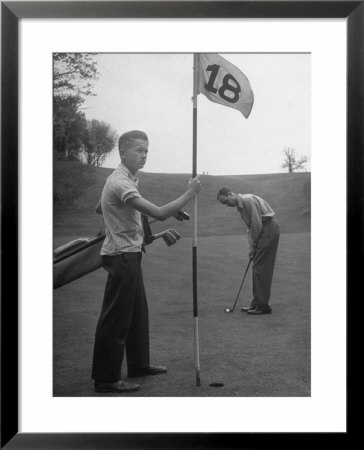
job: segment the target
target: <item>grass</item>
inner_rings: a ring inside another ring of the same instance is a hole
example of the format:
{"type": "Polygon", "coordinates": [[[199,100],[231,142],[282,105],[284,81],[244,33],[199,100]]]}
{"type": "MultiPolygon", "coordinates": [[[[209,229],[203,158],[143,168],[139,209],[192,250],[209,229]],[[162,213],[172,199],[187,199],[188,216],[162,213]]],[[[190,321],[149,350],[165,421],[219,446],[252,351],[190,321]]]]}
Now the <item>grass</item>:
{"type": "MultiPolygon", "coordinates": [[[[193,396],[300,397],[310,395],[310,173],[287,174],[224,176],[201,176],[202,190],[198,197],[198,281],[201,387],[195,386],[192,302],[192,253],[191,249],[192,221],[178,222],[173,219],[152,226],[153,232],[172,227],[181,233],[182,239],[174,246],[169,248],[159,239],[147,248],[147,254],[142,261],[149,305],[151,362],[168,366],[168,374],[142,379],[142,390],[124,396],[142,396],[189,397],[193,396]],[[271,302],[274,314],[254,317],[240,312],[239,306],[250,302],[252,289],[251,270],[247,277],[234,314],[225,314],[224,309],[233,305],[247,262],[248,251],[244,225],[235,209],[223,207],[216,200],[216,191],[223,186],[229,186],[237,192],[252,192],[265,198],[275,210],[282,234],[278,251],[271,302]],[[224,382],[223,388],[209,388],[211,382],[224,382]]],[[[94,335],[100,309],[107,274],[101,269],[54,291],[53,303],[54,396],[103,396],[94,392],[90,377],[94,335]]],[[[113,170],[86,166],[77,163],[56,161],[54,167],[54,248],[78,237],[95,235],[103,221],[94,211],[106,178],[113,170]]],[[[147,199],[161,205],[175,198],[184,191],[189,174],[155,174],[140,172],[140,191],[147,199]]],[[[192,204],[188,204],[185,209],[190,213],[192,204]]]]}
{"type": "MultiPolygon", "coordinates": [[[[256,317],[252,317],[240,312],[239,307],[251,300],[251,271],[247,277],[237,307],[233,314],[224,314],[225,307],[232,305],[238,290],[246,264],[248,251],[246,241],[242,236],[204,237],[199,239],[198,254],[198,279],[201,387],[195,387],[191,269],[191,239],[182,239],[173,247],[169,248],[159,241],[148,247],[148,252],[142,261],[150,311],[151,362],[168,365],[168,374],[138,380],[143,383],[140,391],[123,395],[132,396],[162,396],[166,397],[211,396],[244,396],[248,397],[291,396],[310,396],[310,238],[308,234],[282,235],[277,261],[271,303],[274,314],[256,317]],[[225,387],[215,389],[208,386],[213,382],[223,382],[225,387]]],[[[54,396],[99,396],[111,394],[95,394],[90,376],[94,333],[100,309],[107,274],[101,269],[54,291],[54,396]]]]}

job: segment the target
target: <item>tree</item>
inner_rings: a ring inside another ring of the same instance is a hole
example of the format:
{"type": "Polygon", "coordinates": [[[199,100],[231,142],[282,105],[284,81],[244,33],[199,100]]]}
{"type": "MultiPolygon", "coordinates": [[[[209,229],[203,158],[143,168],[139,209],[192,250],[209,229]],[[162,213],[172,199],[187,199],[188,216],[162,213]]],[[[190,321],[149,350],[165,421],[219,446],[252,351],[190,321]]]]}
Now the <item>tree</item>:
{"type": "Polygon", "coordinates": [[[83,142],[87,129],[87,121],[84,113],[78,111],[78,97],[70,96],[66,97],[54,97],[53,132],[53,146],[56,153],[59,157],[66,159],[78,159],[78,156],[82,149],[83,142]]]}
{"type": "Polygon", "coordinates": [[[85,96],[92,95],[92,82],[98,78],[97,64],[95,60],[95,54],[71,53],[55,53],[53,60],[53,141],[56,156],[66,159],[75,158],[79,158],[87,130],[87,122],[84,114],[80,110],[80,106],[85,100],[85,96]]]}
{"type": "Polygon", "coordinates": [[[98,78],[99,74],[97,70],[97,63],[95,60],[95,54],[89,53],[55,53],[53,59],[53,89],[54,96],[63,97],[73,96],[78,98],[81,104],[84,100],[84,96],[92,95],[92,82],[98,78]]]}
{"type": "Polygon", "coordinates": [[[284,162],[281,167],[284,168],[288,168],[288,172],[291,173],[298,170],[302,170],[306,168],[304,166],[308,159],[307,156],[303,156],[299,159],[296,158],[295,152],[294,148],[289,147],[284,149],[283,153],[284,157],[284,162]]]}
{"type": "Polygon", "coordinates": [[[115,131],[107,123],[93,119],[89,122],[83,148],[83,156],[87,164],[98,166],[102,165],[108,153],[110,153],[115,147],[118,138],[115,131]]]}

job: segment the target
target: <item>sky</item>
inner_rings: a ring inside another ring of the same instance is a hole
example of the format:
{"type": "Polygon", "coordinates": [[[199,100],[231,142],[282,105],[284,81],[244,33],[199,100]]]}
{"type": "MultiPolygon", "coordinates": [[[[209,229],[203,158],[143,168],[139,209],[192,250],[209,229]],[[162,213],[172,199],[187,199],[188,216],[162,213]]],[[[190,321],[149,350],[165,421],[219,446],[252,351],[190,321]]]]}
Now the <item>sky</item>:
{"type": "MultiPolygon", "coordinates": [[[[220,54],[241,70],[248,78],[254,94],[254,104],[250,115],[247,120],[239,111],[210,101],[202,94],[198,95],[197,156],[197,173],[213,175],[236,175],[275,173],[287,171],[282,168],[284,148],[294,147],[297,157],[305,155],[309,158],[305,168],[310,172],[311,82],[310,54],[220,54]]],[[[116,54],[98,54],[96,58],[100,75],[94,86],[94,96],[87,98],[83,106],[87,118],[107,122],[120,135],[127,131],[137,129],[145,131],[149,139],[149,156],[143,171],[159,173],[192,173],[193,54],[116,54]]],[[[121,162],[116,148],[105,160],[103,167],[114,168],[121,162]]]]}

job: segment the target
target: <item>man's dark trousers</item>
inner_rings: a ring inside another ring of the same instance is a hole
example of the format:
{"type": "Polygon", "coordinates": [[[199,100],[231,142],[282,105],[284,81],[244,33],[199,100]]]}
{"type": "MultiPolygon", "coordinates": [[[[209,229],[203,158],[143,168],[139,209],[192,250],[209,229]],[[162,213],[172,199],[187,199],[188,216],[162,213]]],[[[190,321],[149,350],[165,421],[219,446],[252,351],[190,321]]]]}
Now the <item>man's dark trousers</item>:
{"type": "Polygon", "coordinates": [[[146,368],[149,364],[149,326],[148,309],[141,266],[141,252],[129,253],[112,256],[103,256],[103,267],[108,273],[102,308],[96,331],[93,361],[92,378],[99,381],[112,382],[121,379],[121,370],[125,347],[128,368],[146,368]]]}
{"type": "Polygon", "coordinates": [[[253,262],[253,300],[251,306],[263,311],[270,311],[270,307],[268,305],[271,293],[271,288],[275,263],[280,234],[277,222],[273,219],[268,220],[263,222],[263,231],[258,243],[255,256],[253,262]]]}

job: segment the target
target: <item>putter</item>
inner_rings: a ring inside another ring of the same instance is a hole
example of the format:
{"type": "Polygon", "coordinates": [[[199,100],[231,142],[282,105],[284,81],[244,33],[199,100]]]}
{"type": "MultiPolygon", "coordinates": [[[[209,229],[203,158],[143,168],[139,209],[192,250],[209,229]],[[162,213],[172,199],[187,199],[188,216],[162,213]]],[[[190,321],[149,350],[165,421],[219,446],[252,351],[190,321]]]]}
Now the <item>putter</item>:
{"type": "Polygon", "coordinates": [[[233,308],[227,308],[225,309],[225,313],[232,313],[234,310],[238,300],[241,290],[245,280],[246,275],[250,266],[252,259],[253,258],[250,258],[241,284],[237,295],[234,303],[233,308]]]}

